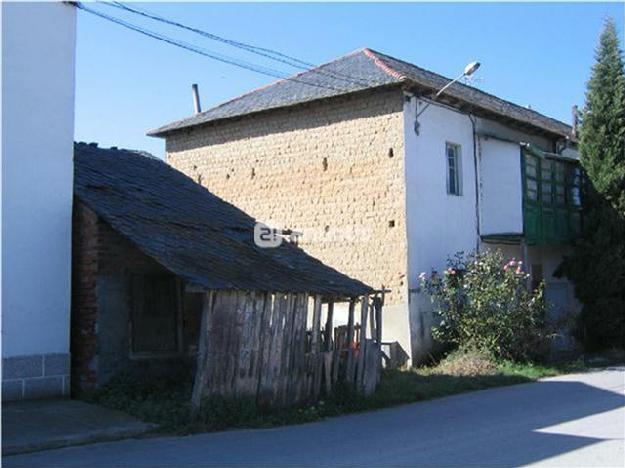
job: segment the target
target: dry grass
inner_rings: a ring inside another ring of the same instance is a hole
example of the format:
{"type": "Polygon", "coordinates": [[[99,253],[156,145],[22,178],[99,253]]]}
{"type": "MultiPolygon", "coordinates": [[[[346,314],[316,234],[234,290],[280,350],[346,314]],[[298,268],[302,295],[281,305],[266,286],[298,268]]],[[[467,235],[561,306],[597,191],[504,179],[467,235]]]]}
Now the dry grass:
{"type": "Polygon", "coordinates": [[[460,349],[450,354],[433,369],[434,373],[445,375],[469,377],[495,375],[498,371],[498,367],[493,357],[486,351],[474,349],[460,349]]]}

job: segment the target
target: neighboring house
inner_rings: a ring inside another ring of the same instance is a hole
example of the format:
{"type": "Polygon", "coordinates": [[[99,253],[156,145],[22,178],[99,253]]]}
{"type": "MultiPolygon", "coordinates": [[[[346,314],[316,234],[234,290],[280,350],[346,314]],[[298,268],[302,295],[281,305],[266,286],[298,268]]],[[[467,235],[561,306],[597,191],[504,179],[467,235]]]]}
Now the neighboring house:
{"type": "Polygon", "coordinates": [[[579,227],[579,183],[570,126],[461,83],[454,84],[433,103],[431,97],[451,80],[413,65],[369,49],[362,49],[312,70],[243,95],[207,111],[148,132],[166,140],[168,162],[222,197],[265,222],[302,232],[300,244],[308,253],[364,282],[391,290],[385,303],[384,340],[399,340],[416,361],[424,358],[431,349],[431,301],[419,292],[418,273],[445,269],[446,259],[456,252],[499,247],[508,255],[523,259],[535,282],[545,279],[547,296],[559,312],[577,308],[571,284],[552,275],[579,227]]]}
{"type": "Polygon", "coordinates": [[[369,392],[376,386],[379,364],[377,329],[370,329],[366,346],[360,337],[355,357],[351,346],[359,329],[354,316],[344,340],[333,325],[332,304],[351,300],[353,313],[358,299],[360,323],[371,314],[372,323],[380,323],[381,304],[372,288],[327,266],[287,241],[274,248],[260,248],[254,242],[255,219],[214,195],[161,160],[142,153],[81,143],[75,146],[75,170],[73,232],[72,375],[74,392],[92,391],[122,372],[170,373],[197,366],[195,395],[197,403],[203,394],[252,395],[267,403],[289,403],[316,398],[322,388],[329,389],[340,376],[352,355],[352,374],[369,392]]]}
{"type": "Polygon", "coordinates": [[[2,28],[2,400],[9,400],[65,395],[69,392],[69,349],[72,183],[73,176],[74,80],[76,9],[60,2],[25,3],[1,2],[2,28]]]}

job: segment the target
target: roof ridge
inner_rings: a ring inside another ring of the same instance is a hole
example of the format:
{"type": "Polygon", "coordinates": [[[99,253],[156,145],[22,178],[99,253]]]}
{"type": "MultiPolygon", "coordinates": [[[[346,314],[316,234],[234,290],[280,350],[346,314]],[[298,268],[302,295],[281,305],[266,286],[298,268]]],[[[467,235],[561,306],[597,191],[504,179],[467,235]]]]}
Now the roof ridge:
{"type": "Polygon", "coordinates": [[[403,74],[394,69],[380,59],[377,55],[386,55],[369,48],[364,48],[363,53],[368,57],[372,59],[375,65],[390,76],[397,79],[401,80],[405,80],[408,78],[403,74]]]}
{"type": "MultiPolygon", "coordinates": [[[[505,102],[516,107],[518,107],[534,114],[540,117],[546,118],[563,125],[569,126],[571,125],[533,109],[525,107],[510,100],[488,92],[476,87],[457,81],[454,84],[483,94],[505,102]]],[[[453,79],[444,75],[419,66],[411,62],[377,51],[371,50],[375,54],[384,57],[379,59],[387,58],[418,69],[422,71],[449,81],[453,79]]]]}

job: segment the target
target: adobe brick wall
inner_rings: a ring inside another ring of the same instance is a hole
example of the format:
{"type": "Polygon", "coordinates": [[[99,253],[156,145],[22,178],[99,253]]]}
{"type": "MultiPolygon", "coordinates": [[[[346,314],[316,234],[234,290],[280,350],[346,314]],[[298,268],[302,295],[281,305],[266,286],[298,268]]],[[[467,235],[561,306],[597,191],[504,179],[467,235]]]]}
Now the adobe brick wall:
{"type": "Polygon", "coordinates": [[[206,187],[212,192],[273,227],[288,228],[303,232],[300,244],[307,252],[340,271],[376,287],[383,285],[393,290],[387,298],[388,305],[405,303],[407,299],[406,272],[406,245],[403,132],[403,96],[399,90],[382,90],[376,92],[348,97],[250,116],[178,132],[167,138],[167,154],[169,163],[206,187]]]}

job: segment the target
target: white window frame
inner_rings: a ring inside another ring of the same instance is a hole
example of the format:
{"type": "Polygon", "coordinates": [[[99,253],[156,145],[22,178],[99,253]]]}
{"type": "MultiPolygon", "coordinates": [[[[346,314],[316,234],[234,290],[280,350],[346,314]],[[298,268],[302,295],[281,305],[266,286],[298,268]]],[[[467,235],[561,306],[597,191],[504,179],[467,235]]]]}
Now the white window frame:
{"type": "Polygon", "coordinates": [[[448,141],[445,145],[445,156],[446,180],[447,194],[453,196],[462,196],[463,189],[462,184],[462,156],[461,145],[448,141]],[[450,161],[449,152],[450,148],[455,149],[455,155],[454,160],[455,164],[454,171],[454,179],[455,191],[452,191],[452,186],[450,161]]]}

